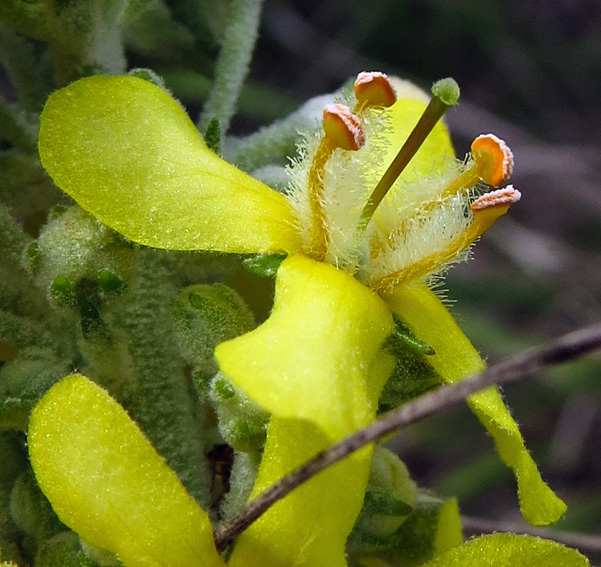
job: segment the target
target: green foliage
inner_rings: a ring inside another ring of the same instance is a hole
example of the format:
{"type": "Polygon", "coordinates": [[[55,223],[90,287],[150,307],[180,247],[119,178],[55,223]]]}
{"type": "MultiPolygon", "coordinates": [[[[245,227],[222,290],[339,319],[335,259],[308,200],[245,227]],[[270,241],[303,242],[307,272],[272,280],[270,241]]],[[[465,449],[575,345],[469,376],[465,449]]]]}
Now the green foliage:
{"type": "Polygon", "coordinates": [[[442,377],[433,367],[428,360],[428,356],[434,354],[434,350],[431,346],[416,338],[412,330],[396,316],[394,333],[387,340],[386,348],[396,357],[396,363],[392,374],[385,386],[379,401],[379,412],[385,412],[397,407],[402,403],[418,396],[440,385],[443,381],[442,377]]]}
{"type": "Polygon", "coordinates": [[[192,366],[194,382],[199,392],[205,394],[207,390],[207,382],[218,370],[213,353],[216,346],[223,341],[233,338],[248,331],[254,327],[254,317],[240,296],[232,289],[220,283],[210,285],[199,284],[185,288],[180,293],[173,303],[173,311],[178,339],[182,355],[187,362],[192,366]]]}
{"type": "Polygon", "coordinates": [[[285,257],[284,255],[277,255],[262,255],[245,258],[242,263],[246,270],[255,275],[263,277],[275,277],[278,269],[285,257]]]}
{"type": "Polygon", "coordinates": [[[453,499],[441,499],[426,491],[418,491],[415,507],[397,530],[384,539],[376,537],[370,537],[366,534],[359,538],[350,540],[349,545],[352,553],[357,555],[359,565],[364,564],[371,558],[381,560],[387,565],[417,566],[438,555],[461,544],[462,540],[461,522],[457,502],[453,499]]]}
{"type": "Polygon", "coordinates": [[[220,155],[221,145],[221,130],[219,122],[215,117],[209,123],[204,137],[208,147],[216,153],[220,155]]]}

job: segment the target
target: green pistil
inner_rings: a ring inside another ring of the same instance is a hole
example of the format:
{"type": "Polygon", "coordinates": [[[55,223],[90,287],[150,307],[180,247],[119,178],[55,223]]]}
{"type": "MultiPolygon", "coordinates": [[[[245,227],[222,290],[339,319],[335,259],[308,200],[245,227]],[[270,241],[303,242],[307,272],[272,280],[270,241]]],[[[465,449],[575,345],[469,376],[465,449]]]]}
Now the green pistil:
{"type": "Polygon", "coordinates": [[[459,87],[453,78],[444,78],[433,84],[431,91],[433,96],[419,121],[378,183],[363,209],[359,226],[360,230],[364,230],[368,224],[378,206],[395,181],[400,175],[421,146],[426,138],[443,115],[447,109],[456,104],[460,95],[459,87]]]}

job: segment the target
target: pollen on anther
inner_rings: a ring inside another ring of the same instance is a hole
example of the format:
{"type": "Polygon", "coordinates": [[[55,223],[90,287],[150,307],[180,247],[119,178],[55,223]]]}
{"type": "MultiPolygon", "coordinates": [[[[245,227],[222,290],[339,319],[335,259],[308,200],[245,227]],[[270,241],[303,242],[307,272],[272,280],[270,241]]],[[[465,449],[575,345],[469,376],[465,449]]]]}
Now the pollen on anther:
{"type": "Polygon", "coordinates": [[[479,173],[483,181],[491,186],[496,187],[505,182],[512,175],[514,159],[512,152],[505,142],[493,134],[479,135],[473,142],[471,146],[471,153],[477,164],[479,173]]]}
{"type": "Polygon", "coordinates": [[[483,195],[474,201],[471,205],[471,210],[475,213],[494,208],[506,208],[513,203],[519,201],[521,197],[521,193],[511,185],[508,185],[507,187],[490,192],[483,195]]]}
{"type": "Polygon", "coordinates": [[[354,85],[355,95],[358,102],[363,105],[388,107],[395,103],[397,98],[394,89],[388,77],[383,73],[375,71],[376,72],[362,72],[358,74],[354,85]]]}
{"type": "Polygon", "coordinates": [[[342,104],[327,104],[323,112],[323,128],[327,139],[333,146],[345,150],[357,150],[363,146],[365,142],[365,136],[363,128],[358,117],[354,115],[348,107],[342,104]]]}

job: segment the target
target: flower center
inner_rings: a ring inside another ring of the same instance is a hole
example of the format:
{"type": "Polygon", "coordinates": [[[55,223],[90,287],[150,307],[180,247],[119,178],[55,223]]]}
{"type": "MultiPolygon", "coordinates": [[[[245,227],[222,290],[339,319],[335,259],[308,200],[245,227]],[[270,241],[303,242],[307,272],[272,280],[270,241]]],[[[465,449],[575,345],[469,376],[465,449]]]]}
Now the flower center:
{"type": "Polygon", "coordinates": [[[383,73],[359,73],[355,85],[355,109],[339,103],[327,105],[323,112],[323,135],[307,156],[308,168],[302,176],[294,175],[292,199],[304,224],[305,254],[318,261],[326,261],[351,273],[375,291],[382,292],[400,283],[440,273],[447,264],[461,258],[461,252],[470,247],[521,195],[511,186],[477,197],[475,186],[482,183],[496,188],[507,180],[513,170],[513,154],[504,142],[492,134],[478,136],[472,144],[470,154],[464,162],[454,159],[433,168],[433,175],[412,181],[410,176],[400,186],[396,182],[446,111],[458,101],[459,89],[454,79],[443,79],[433,84],[431,100],[395,157],[370,193],[370,168],[377,167],[386,148],[386,122],[378,111],[396,103],[396,95],[391,83],[383,73]],[[366,139],[374,144],[366,146],[366,139]]]}

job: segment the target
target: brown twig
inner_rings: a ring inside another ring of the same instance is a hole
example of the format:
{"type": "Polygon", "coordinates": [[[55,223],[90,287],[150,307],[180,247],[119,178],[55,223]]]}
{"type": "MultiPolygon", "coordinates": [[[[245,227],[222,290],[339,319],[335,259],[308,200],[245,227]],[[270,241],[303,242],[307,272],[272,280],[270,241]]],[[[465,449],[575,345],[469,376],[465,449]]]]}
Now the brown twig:
{"type": "Polygon", "coordinates": [[[216,546],[220,550],[225,549],[234,538],[249,526],[276,502],[316,474],[346,457],[353,452],[372,442],[382,438],[400,428],[423,419],[460,403],[470,395],[489,386],[505,384],[525,378],[545,367],[572,360],[601,347],[601,323],[562,336],[539,349],[526,351],[497,364],[466,380],[442,387],[388,413],[373,423],[318,454],[304,465],[285,476],[253,500],[233,517],[219,526],[215,533],[216,546]]]}

